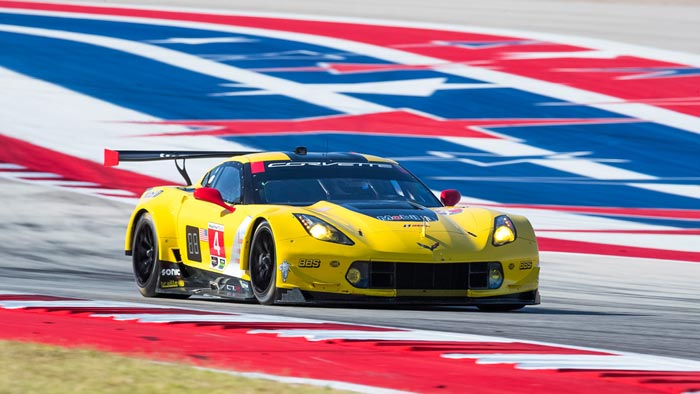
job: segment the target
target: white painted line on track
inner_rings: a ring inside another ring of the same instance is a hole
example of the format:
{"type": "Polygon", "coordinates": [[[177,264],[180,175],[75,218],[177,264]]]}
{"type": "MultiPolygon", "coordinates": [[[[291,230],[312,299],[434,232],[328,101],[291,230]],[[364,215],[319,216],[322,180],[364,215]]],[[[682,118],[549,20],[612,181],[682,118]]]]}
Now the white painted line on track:
{"type": "Polygon", "coordinates": [[[542,369],[551,370],[573,369],[580,370],[617,370],[640,371],[694,372],[700,370],[700,362],[655,356],[648,356],[636,354],[597,355],[583,354],[462,354],[449,353],[442,355],[443,358],[456,359],[474,359],[479,364],[516,364],[517,369],[536,370],[542,369]]]}
{"type": "Polygon", "coordinates": [[[97,314],[91,315],[95,317],[104,317],[111,318],[118,321],[128,321],[135,320],[142,323],[171,323],[190,322],[195,323],[199,322],[218,323],[294,323],[317,324],[322,324],[327,323],[324,321],[291,317],[268,315],[260,315],[214,314],[210,315],[204,314],[149,314],[145,313],[141,314],[97,314]]]}
{"type": "MultiPolygon", "coordinates": [[[[125,302],[107,301],[77,300],[38,301],[24,300],[0,300],[0,307],[7,309],[40,308],[125,308],[144,307],[156,309],[163,309],[174,308],[171,306],[165,306],[149,304],[142,304],[125,302]]],[[[8,292],[2,291],[0,294],[5,294],[8,292]]],[[[16,294],[23,294],[21,293],[13,293],[16,294]]]]}
{"type": "Polygon", "coordinates": [[[15,164],[9,163],[0,163],[0,171],[13,170],[18,170],[25,169],[26,167],[15,164]]]}
{"type": "Polygon", "coordinates": [[[63,176],[53,173],[42,172],[24,171],[14,171],[10,172],[3,172],[2,175],[9,178],[22,178],[26,179],[43,178],[60,178],[63,176]]]}
{"type": "Polygon", "coordinates": [[[255,334],[275,334],[280,337],[287,338],[291,338],[300,337],[312,342],[343,339],[350,340],[407,341],[423,341],[428,342],[445,341],[471,343],[475,342],[508,343],[515,342],[515,340],[504,338],[476,335],[444,332],[417,330],[387,331],[334,330],[292,329],[282,329],[278,330],[253,330],[248,333],[255,334]]]}

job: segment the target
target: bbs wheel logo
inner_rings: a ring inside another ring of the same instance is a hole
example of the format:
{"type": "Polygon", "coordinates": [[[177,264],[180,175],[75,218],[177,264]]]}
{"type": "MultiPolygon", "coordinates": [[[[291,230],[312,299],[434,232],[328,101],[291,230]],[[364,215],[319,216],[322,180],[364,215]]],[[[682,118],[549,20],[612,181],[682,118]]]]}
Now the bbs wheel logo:
{"type": "Polygon", "coordinates": [[[320,266],[320,260],[318,259],[300,259],[299,262],[298,266],[301,268],[319,268],[320,266]]]}

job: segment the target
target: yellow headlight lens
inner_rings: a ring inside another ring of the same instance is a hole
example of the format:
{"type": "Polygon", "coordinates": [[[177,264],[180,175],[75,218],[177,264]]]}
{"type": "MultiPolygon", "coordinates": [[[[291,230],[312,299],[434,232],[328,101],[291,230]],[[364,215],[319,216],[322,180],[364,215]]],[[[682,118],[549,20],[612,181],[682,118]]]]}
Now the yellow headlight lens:
{"type": "Polygon", "coordinates": [[[314,216],[305,214],[293,214],[299,221],[307,232],[313,237],[319,240],[336,243],[347,245],[354,245],[354,242],[332,225],[314,216]]]}
{"type": "Polygon", "coordinates": [[[494,244],[499,245],[515,241],[515,235],[511,228],[504,225],[499,227],[495,230],[493,238],[494,244]]]}
{"type": "Polygon", "coordinates": [[[329,228],[322,224],[318,223],[313,225],[309,228],[309,233],[314,237],[321,240],[330,240],[331,238],[331,232],[329,228]]]}

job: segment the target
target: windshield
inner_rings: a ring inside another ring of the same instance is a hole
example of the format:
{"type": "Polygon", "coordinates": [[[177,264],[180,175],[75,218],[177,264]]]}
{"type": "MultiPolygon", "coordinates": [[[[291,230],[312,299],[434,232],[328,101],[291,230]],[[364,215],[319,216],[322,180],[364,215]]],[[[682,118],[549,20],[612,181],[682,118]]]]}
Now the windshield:
{"type": "Polygon", "coordinates": [[[443,206],[432,192],[401,166],[386,163],[322,162],[265,162],[265,167],[252,174],[255,203],[268,204],[310,205],[322,200],[334,202],[384,200],[413,202],[426,207],[438,207],[443,206]]]}

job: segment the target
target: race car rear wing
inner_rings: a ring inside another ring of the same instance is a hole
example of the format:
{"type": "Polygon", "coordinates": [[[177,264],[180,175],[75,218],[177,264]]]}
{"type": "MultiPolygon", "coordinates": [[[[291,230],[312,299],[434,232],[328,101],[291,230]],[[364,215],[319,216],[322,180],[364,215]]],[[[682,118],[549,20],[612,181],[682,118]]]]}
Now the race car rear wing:
{"type": "Polygon", "coordinates": [[[159,161],[162,160],[173,160],[178,171],[184,179],[188,186],[192,184],[191,180],[185,168],[185,159],[191,159],[214,158],[226,158],[258,152],[254,151],[158,151],[136,150],[116,150],[104,149],[104,166],[116,166],[121,162],[159,161]],[[182,160],[182,165],[178,164],[178,159],[182,160]]]}

